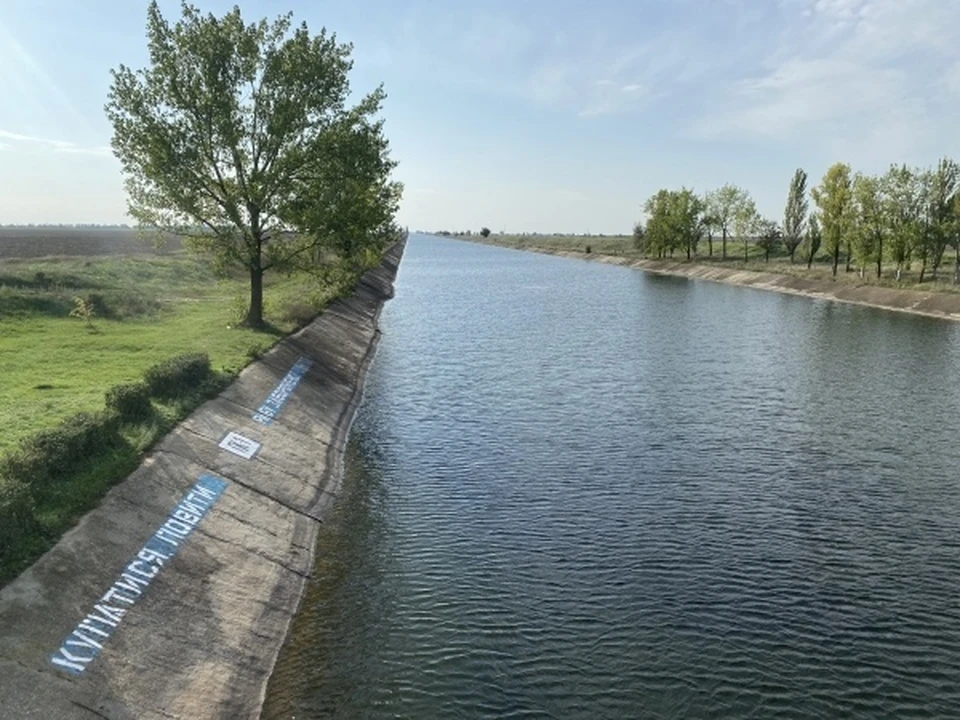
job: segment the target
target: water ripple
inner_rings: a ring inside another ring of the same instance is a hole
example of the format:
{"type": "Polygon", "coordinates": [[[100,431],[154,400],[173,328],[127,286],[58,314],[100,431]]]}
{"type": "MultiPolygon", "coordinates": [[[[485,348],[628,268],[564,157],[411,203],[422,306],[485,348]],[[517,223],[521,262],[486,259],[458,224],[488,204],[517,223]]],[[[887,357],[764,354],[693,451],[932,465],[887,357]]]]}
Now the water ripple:
{"type": "Polygon", "coordinates": [[[384,337],[348,452],[345,493],[320,535],[316,572],[270,688],[265,718],[947,718],[960,716],[960,484],[957,480],[960,391],[951,381],[960,342],[956,325],[739,289],[647,276],[624,269],[415,237],[409,243],[394,298],[383,315],[384,337]]]}

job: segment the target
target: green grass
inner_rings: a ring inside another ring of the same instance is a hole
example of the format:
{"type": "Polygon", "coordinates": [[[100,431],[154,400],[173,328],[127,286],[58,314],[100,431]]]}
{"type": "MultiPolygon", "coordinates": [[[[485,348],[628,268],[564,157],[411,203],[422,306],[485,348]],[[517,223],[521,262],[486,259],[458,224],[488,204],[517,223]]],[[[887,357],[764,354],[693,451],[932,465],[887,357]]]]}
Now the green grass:
{"type": "Polygon", "coordinates": [[[0,587],[47,550],[86,512],[97,505],[106,490],[137,467],[142,454],[204,400],[220,391],[245,365],[352,285],[351,276],[339,273],[325,282],[309,276],[265,277],[265,331],[255,331],[237,324],[246,306],[248,289],[245,277],[219,279],[204,260],[183,252],[170,256],[126,256],[33,260],[5,260],[0,267],[0,386],[0,458],[16,448],[20,441],[38,431],[52,428],[76,413],[102,411],[106,392],[112,385],[140,380],[148,367],[182,353],[207,353],[216,372],[213,380],[190,396],[169,402],[153,401],[154,415],[146,422],[122,425],[120,446],[85,460],[81,469],[60,479],[53,489],[33,491],[35,525],[21,534],[14,548],[0,548],[0,587]],[[69,314],[78,295],[92,300],[98,311],[91,324],[69,314]]]}
{"type": "Polygon", "coordinates": [[[242,279],[218,280],[201,260],[184,254],[171,258],[112,258],[19,262],[6,262],[0,273],[0,424],[6,431],[0,435],[0,455],[13,448],[21,438],[37,430],[48,428],[75,412],[102,409],[106,389],[118,383],[137,380],[146,368],[165,358],[185,352],[207,352],[216,370],[237,371],[292,328],[306,296],[314,309],[339,290],[305,278],[272,278],[266,288],[266,308],[270,331],[260,333],[237,325],[246,296],[246,284],[242,279]],[[92,330],[83,320],[67,316],[74,296],[92,291],[102,297],[107,317],[94,317],[92,330]],[[47,287],[39,287],[34,280],[38,271],[51,281],[47,287]]]}

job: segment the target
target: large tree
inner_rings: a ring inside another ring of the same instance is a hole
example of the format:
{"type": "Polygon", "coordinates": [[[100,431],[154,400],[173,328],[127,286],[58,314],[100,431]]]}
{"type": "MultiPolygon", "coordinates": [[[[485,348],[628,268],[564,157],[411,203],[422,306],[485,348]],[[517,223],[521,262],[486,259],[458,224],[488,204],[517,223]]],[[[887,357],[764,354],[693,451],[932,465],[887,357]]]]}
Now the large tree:
{"type": "Polygon", "coordinates": [[[884,194],[884,184],[881,178],[857,173],[853,181],[854,225],[853,249],[861,268],[861,278],[867,263],[875,262],[877,278],[881,278],[884,246],[884,241],[889,232],[888,206],[884,194]]]}
{"type": "Polygon", "coordinates": [[[748,262],[749,256],[749,238],[760,229],[761,220],[753,200],[747,192],[743,191],[733,219],[733,225],[735,233],[742,240],[744,256],[744,263],[748,262]]]}
{"type": "Polygon", "coordinates": [[[686,187],[672,194],[672,210],[675,230],[681,237],[682,244],[686,251],[687,260],[691,260],[696,253],[698,244],[704,232],[703,219],[703,201],[691,190],[686,187]]]}
{"type": "Polygon", "coordinates": [[[743,212],[745,204],[749,202],[749,196],[746,191],[729,183],[707,194],[706,199],[705,215],[709,218],[713,226],[721,232],[722,238],[721,258],[725,260],[728,233],[733,229],[735,219],[743,212]]]}
{"type": "Polygon", "coordinates": [[[888,243],[891,258],[896,264],[896,279],[900,281],[904,267],[910,260],[920,231],[922,201],[917,173],[905,165],[898,166],[893,165],[882,178],[885,209],[890,234],[888,243]]]}
{"type": "Polygon", "coordinates": [[[686,188],[676,191],[662,189],[648,199],[644,207],[648,217],[643,238],[647,254],[656,254],[659,258],[678,249],[684,249],[688,260],[692,258],[703,231],[702,217],[703,203],[694,192],[686,188]]]}
{"type": "Polygon", "coordinates": [[[820,185],[812,190],[812,196],[819,209],[823,237],[827,250],[833,259],[833,275],[836,276],[838,269],[840,250],[849,239],[852,219],[852,183],[849,164],[837,163],[828,169],[820,185]]]}
{"type": "Polygon", "coordinates": [[[807,189],[806,191],[807,175],[804,170],[798,168],[795,172],[790,184],[787,202],[784,214],[782,241],[789,255],[791,264],[793,263],[796,250],[804,238],[804,231],[808,210],[807,189]]]}
{"type": "Polygon", "coordinates": [[[815,258],[821,246],[822,236],[818,214],[815,212],[809,215],[805,237],[807,261],[807,268],[810,269],[815,258]]]}
{"type": "Polygon", "coordinates": [[[776,249],[783,240],[783,234],[777,222],[769,219],[759,219],[757,227],[758,236],[757,244],[764,252],[764,256],[765,262],[769,262],[769,257],[771,252],[776,249]]]}
{"type": "Polygon", "coordinates": [[[114,127],[113,148],[125,172],[129,212],[142,225],[185,236],[192,247],[210,253],[219,268],[242,267],[250,276],[250,305],[245,321],[252,326],[263,325],[263,274],[269,270],[286,271],[315,268],[322,253],[333,251],[342,257],[355,258],[384,245],[399,235],[394,219],[402,187],[389,179],[393,168],[379,113],[385,94],[380,87],[350,106],[351,45],[340,43],[324,29],[314,36],[304,23],[294,29],[291,15],[245,24],[238,7],[222,17],[204,14],[184,2],[181,19],[171,26],[153,1],[148,10],[149,66],[137,71],[122,65],[114,72],[106,112],[114,127]]]}
{"type": "Polygon", "coordinates": [[[942,158],[931,175],[930,193],[928,198],[930,223],[931,267],[933,280],[936,280],[938,270],[942,262],[946,248],[953,242],[955,222],[954,201],[960,182],[960,168],[955,161],[948,158],[942,158]]]}

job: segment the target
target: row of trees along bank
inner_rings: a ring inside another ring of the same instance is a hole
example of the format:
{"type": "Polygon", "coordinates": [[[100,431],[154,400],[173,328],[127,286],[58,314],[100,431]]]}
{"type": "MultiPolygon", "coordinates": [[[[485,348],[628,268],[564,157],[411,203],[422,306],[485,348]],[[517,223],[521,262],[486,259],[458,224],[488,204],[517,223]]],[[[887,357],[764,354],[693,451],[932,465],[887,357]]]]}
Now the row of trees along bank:
{"type": "Polygon", "coordinates": [[[679,250],[690,260],[702,252],[702,243],[706,240],[708,257],[714,257],[717,242],[721,259],[728,258],[728,242],[732,237],[742,245],[744,262],[749,259],[749,242],[759,247],[768,262],[772,252],[783,251],[793,264],[799,255],[809,268],[820,251],[829,255],[834,276],[843,257],[847,273],[856,267],[862,276],[871,271],[881,278],[885,263],[894,265],[896,279],[916,261],[920,264],[919,283],[928,275],[935,280],[949,247],[955,251],[954,283],[960,282],[960,165],[945,157],[933,169],[893,165],[884,175],[853,174],[848,164],[838,163],[829,168],[818,185],[807,190],[807,172],[798,168],[791,179],[782,222],[760,216],[748,191],[731,184],[700,195],[687,188],[659,191],[645,202],[647,221],[634,227],[634,246],[648,257],[671,257],[679,250]]]}

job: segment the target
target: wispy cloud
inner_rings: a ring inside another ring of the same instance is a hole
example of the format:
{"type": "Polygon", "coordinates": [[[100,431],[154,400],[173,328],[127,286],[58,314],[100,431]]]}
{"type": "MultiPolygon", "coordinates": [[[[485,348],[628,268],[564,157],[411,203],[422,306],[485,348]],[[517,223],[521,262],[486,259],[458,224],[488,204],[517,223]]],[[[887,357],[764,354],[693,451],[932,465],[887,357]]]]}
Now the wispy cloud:
{"type": "Polygon", "coordinates": [[[437,84],[520,99],[532,105],[550,107],[573,116],[594,116],[641,110],[669,92],[680,92],[726,61],[706,46],[702,29],[681,24],[651,32],[614,25],[589,13],[573,20],[564,8],[546,15],[531,13],[517,5],[515,9],[439,4],[422,5],[410,4],[404,21],[396,27],[390,46],[379,46],[374,59],[381,64],[409,63],[419,75],[437,84]]]}
{"type": "Polygon", "coordinates": [[[102,156],[110,155],[111,151],[110,147],[100,146],[90,147],[71,142],[13,132],[0,129],[0,140],[5,140],[10,142],[0,144],[0,148],[12,149],[17,145],[24,145],[56,152],[102,156]]]}
{"type": "Polygon", "coordinates": [[[745,134],[782,140],[817,133],[821,141],[863,155],[881,148],[889,159],[890,152],[908,152],[925,142],[946,108],[954,118],[960,108],[960,83],[955,76],[960,64],[960,46],[955,42],[954,29],[960,25],[960,4],[931,0],[781,0],[781,20],[791,29],[778,37],[776,47],[768,47],[761,70],[731,80],[710,114],[695,123],[695,133],[708,139],[745,134]],[[894,143],[880,148],[877,143],[894,143]]]}

